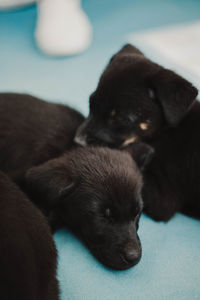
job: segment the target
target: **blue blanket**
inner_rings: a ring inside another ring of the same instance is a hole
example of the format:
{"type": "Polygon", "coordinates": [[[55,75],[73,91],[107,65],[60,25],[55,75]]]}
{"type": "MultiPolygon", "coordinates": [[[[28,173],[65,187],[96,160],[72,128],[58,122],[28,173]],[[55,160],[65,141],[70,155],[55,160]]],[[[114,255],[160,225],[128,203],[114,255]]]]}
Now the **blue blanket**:
{"type": "Polygon", "coordinates": [[[195,300],[200,300],[200,222],[182,215],[178,213],[169,223],[157,223],[143,215],[140,222],[139,234],[141,238],[143,249],[143,254],[142,259],[139,264],[131,269],[124,271],[114,271],[106,268],[99,263],[81,243],[72,234],[65,230],[60,231],[55,234],[55,238],[59,253],[59,262],[58,277],[60,282],[62,293],[62,300],[135,300],[133,299],[142,300],[195,300]]]}
{"type": "MultiPolygon", "coordinates": [[[[34,7],[16,12],[0,13],[0,91],[12,91],[27,92],[48,99],[72,105],[87,114],[88,110],[88,96],[95,89],[100,73],[111,55],[127,42],[127,34],[142,30],[200,19],[200,0],[194,0],[103,0],[83,0],[83,5],[93,24],[94,34],[93,43],[89,50],[81,55],[69,58],[59,59],[48,58],[41,54],[35,46],[33,35],[36,17],[36,11],[34,7]]],[[[143,215],[141,219],[139,232],[143,248],[143,256],[141,262],[135,267],[126,271],[114,271],[104,268],[76,238],[67,231],[63,230],[56,233],[55,238],[59,252],[59,268],[58,272],[62,293],[62,300],[178,300],[200,300],[200,221],[194,220],[181,215],[176,215],[168,224],[156,223],[143,215]]],[[[150,57],[151,52],[146,51],[150,57]]]]}

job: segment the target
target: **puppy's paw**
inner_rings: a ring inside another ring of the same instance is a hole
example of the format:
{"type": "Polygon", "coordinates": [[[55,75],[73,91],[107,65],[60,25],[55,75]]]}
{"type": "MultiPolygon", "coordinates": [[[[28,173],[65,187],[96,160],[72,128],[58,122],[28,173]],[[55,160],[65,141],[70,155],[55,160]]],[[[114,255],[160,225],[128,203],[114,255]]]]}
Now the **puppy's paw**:
{"type": "Polygon", "coordinates": [[[128,152],[129,152],[141,170],[144,171],[145,167],[150,163],[154,155],[154,151],[155,152],[153,147],[145,143],[141,142],[136,142],[125,148],[123,149],[128,152]]]}

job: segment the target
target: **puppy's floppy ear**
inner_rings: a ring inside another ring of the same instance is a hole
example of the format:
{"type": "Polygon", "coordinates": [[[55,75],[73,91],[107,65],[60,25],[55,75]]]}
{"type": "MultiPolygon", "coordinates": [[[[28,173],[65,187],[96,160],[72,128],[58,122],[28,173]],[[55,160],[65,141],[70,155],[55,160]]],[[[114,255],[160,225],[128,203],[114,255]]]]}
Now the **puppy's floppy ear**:
{"type": "Polygon", "coordinates": [[[163,109],[164,114],[167,122],[170,126],[176,126],[181,120],[185,115],[191,106],[195,99],[198,93],[197,88],[193,87],[191,83],[186,80],[172,71],[164,68],[161,68],[153,77],[152,85],[153,85],[155,90],[157,99],[160,103],[163,109]]]}
{"type": "Polygon", "coordinates": [[[129,54],[132,55],[134,54],[139,55],[143,55],[143,53],[138,49],[132,45],[131,44],[127,44],[125,45],[115,54],[111,57],[110,62],[111,62],[116,58],[121,57],[119,56],[129,54]]]}
{"type": "Polygon", "coordinates": [[[136,142],[124,149],[124,150],[128,151],[131,155],[137,164],[139,168],[143,171],[148,163],[151,161],[154,155],[154,148],[147,144],[142,142],[136,142]]]}
{"type": "Polygon", "coordinates": [[[28,170],[25,176],[26,183],[27,189],[37,197],[43,200],[45,207],[50,209],[54,207],[64,195],[67,195],[73,188],[75,184],[69,177],[67,171],[66,167],[57,159],[53,159],[39,166],[34,167],[28,170]]]}

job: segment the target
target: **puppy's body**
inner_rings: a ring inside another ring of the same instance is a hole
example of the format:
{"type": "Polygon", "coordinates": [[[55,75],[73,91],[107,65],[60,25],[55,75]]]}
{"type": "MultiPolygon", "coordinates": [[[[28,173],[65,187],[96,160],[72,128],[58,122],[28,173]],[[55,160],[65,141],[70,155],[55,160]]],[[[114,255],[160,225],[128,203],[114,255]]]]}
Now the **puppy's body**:
{"type": "Polygon", "coordinates": [[[21,180],[26,170],[31,167],[58,156],[73,145],[73,137],[78,126],[80,125],[84,118],[76,111],[66,106],[57,104],[49,103],[29,95],[15,94],[0,94],[0,168],[17,182],[21,180]]]}
{"type": "Polygon", "coordinates": [[[10,179],[0,171],[0,298],[8,300],[58,300],[58,285],[56,277],[56,263],[57,257],[56,249],[51,234],[50,229],[44,217],[41,213],[10,179]]]}
{"type": "Polygon", "coordinates": [[[195,102],[191,109],[177,127],[165,130],[158,138],[151,142],[156,154],[144,172],[144,183],[145,181],[143,192],[145,204],[145,211],[156,220],[169,220],[178,210],[189,215],[200,218],[200,161],[199,157],[200,149],[200,102],[195,102]]]}
{"type": "MultiPolygon", "coordinates": [[[[131,45],[126,45],[112,57],[107,67],[100,78],[97,88],[90,98],[90,115],[77,131],[75,141],[80,144],[99,144],[119,148],[125,148],[130,144],[141,140],[148,143],[156,149],[154,157],[144,174],[144,188],[143,193],[144,209],[149,215],[157,220],[169,220],[175,212],[180,211],[200,218],[200,195],[199,180],[200,160],[199,156],[200,150],[200,104],[196,102],[197,90],[192,84],[172,71],[164,68],[146,58],[138,49],[131,45]]],[[[129,145],[129,152],[135,146],[129,145]]]]}

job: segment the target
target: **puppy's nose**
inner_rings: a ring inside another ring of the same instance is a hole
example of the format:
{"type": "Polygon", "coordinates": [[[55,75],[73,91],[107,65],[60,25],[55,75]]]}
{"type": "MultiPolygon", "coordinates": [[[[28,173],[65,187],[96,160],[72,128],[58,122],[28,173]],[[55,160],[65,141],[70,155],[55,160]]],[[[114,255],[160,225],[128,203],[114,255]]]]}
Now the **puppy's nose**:
{"type": "Polygon", "coordinates": [[[132,263],[136,264],[140,259],[141,255],[140,251],[139,251],[136,249],[127,248],[124,253],[124,257],[127,262],[127,263],[131,263],[132,265],[132,263]]]}
{"type": "Polygon", "coordinates": [[[86,136],[84,135],[76,135],[74,139],[74,142],[79,145],[84,146],[88,145],[87,144],[86,140],[86,136]]]}

